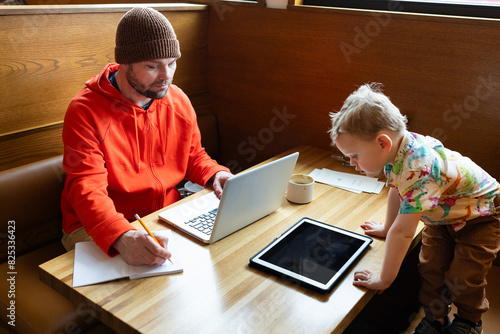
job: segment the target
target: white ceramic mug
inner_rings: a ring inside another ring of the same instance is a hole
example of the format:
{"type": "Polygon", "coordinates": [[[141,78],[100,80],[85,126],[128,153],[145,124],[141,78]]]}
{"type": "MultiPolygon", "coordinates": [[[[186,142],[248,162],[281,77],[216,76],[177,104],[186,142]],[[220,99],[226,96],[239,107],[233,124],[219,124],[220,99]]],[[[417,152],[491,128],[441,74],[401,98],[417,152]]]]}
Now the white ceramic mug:
{"type": "Polygon", "coordinates": [[[289,182],[287,189],[286,196],[289,201],[298,204],[305,204],[311,202],[313,197],[314,180],[311,176],[304,174],[293,174],[289,182]]]}

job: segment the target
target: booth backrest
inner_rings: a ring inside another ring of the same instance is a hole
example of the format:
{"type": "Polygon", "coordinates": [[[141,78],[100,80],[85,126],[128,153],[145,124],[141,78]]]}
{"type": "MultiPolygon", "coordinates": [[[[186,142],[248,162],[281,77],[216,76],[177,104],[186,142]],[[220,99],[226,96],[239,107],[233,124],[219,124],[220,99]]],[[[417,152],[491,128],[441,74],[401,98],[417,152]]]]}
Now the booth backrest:
{"type": "Polygon", "coordinates": [[[0,234],[0,247],[1,253],[0,262],[6,261],[9,245],[15,244],[15,255],[19,256],[52,242],[60,240],[62,234],[61,221],[62,217],[60,205],[60,196],[63,188],[65,176],[62,166],[62,156],[53,157],[4,171],[0,171],[0,217],[3,232],[8,232],[0,234]]]}
{"type": "Polygon", "coordinates": [[[289,6],[287,11],[229,2],[210,11],[209,50],[209,87],[213,109],[219,121],[221,141],[222,163],[232,162],[232,166],[244,168],[268,157],[300,144],[305,144],[330,149],[328,112],[339,110],[347,96],[363,83],[378,82],[384,84],[384,91],[408,118],[409,130],[439,138],[446,147],[460,152],[475,161],[496,178],[500,180],[500,42],[500,20],[341,9],[289,6]]]}
{"type": "MultiPolygon", "coordinates": [[[[114,62],[115,31],[118,22],[125,12],[135,5],[94,5],[0,6],[0,39],[4,45],[0,49],[0,108],[2,115],[0,122],[0,171],[60,154],[62,150],[61,134],[64,115],[69,102],[91,77],[99,73],[107,63],[114,62]]],[[[207,78],[208,28],[208,7],[204,5],[184,4],[156,4],[152,6],[164,14],[171,21],[180,42],[182,55],[173,81],[190,96],[199,116],[209,113],[207,78]]]]}

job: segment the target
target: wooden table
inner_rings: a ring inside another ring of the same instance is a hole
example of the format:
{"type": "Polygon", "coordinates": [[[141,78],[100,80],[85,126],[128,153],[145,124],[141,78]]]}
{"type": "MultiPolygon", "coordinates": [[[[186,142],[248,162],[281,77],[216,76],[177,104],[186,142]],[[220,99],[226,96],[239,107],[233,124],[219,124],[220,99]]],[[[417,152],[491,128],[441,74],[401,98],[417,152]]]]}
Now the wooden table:
{"type": "MultiPolygon", "coordinates": [[[[292,204],[284,198],[281,208],[274,213],[235,233],[211,245],[205,245],[174,229],[173,234],[178,249],[181,254],[184,273],[133,280],[123,280],[72,289],[74,251],[69,252],[40,265],[40,279],[47,284],[120,333],[138,332],[155,333],[341,333],[373,296],[375,292],[352,286],[353,270],[364,268],[376,271],[380,270],[384,249],[384,240],[376,239],[362,258],[331,293],[322,295],[248,267],[249,258],[303,217],[308,217],[363,234],[359,226],[363,221],[371,219],[381,221],[385,219],[387,193],[386,187],[380,194],[357,194],[322,184],[316,183],[313,202],[303,205],[292,204]]],[[[299,150],[300,154],[294,173],[309,173],[315,168],[327,168],[340,171],[355,172],[352,168],[342,166],[340,162],[333,160],[329,151],[305,146],[300,146],[277,157],[299,150]]],[[[169,227],[158,219],[157,212],[143,218],[152,230],[161,230],[169,227]]],[[[420,237],[417,231],[415,241],[420,237]]]]}

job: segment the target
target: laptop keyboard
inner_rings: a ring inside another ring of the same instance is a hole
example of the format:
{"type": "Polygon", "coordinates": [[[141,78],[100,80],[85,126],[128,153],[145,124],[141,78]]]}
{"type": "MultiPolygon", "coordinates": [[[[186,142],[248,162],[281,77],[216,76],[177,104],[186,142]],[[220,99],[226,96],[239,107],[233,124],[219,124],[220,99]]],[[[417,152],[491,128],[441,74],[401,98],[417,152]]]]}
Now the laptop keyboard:
{"type": "Polygon", "coordinates": [[[207,235],[210,235],[212,231],[216,215],[218,208],[216,208],[211,211],[204,214],[198,216],[190,220],[185,222],[185,223],[203,233],[207,235]]]}

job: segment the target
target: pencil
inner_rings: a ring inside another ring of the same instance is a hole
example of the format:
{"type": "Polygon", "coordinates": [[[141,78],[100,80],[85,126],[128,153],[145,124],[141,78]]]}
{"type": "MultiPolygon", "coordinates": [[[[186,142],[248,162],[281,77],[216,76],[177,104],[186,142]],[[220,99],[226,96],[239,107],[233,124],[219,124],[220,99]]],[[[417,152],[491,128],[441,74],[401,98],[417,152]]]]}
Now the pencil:
{"type": "MultiPolygon", "coordinates": [[[[163,247],[155,237],[142,220],[138,214],[135,214],[135,217],[140,223],[150,236],[162,247],[163,247]]],[[[173,263],[170,258],[168,259],[173,265],[173,263]]]]}

